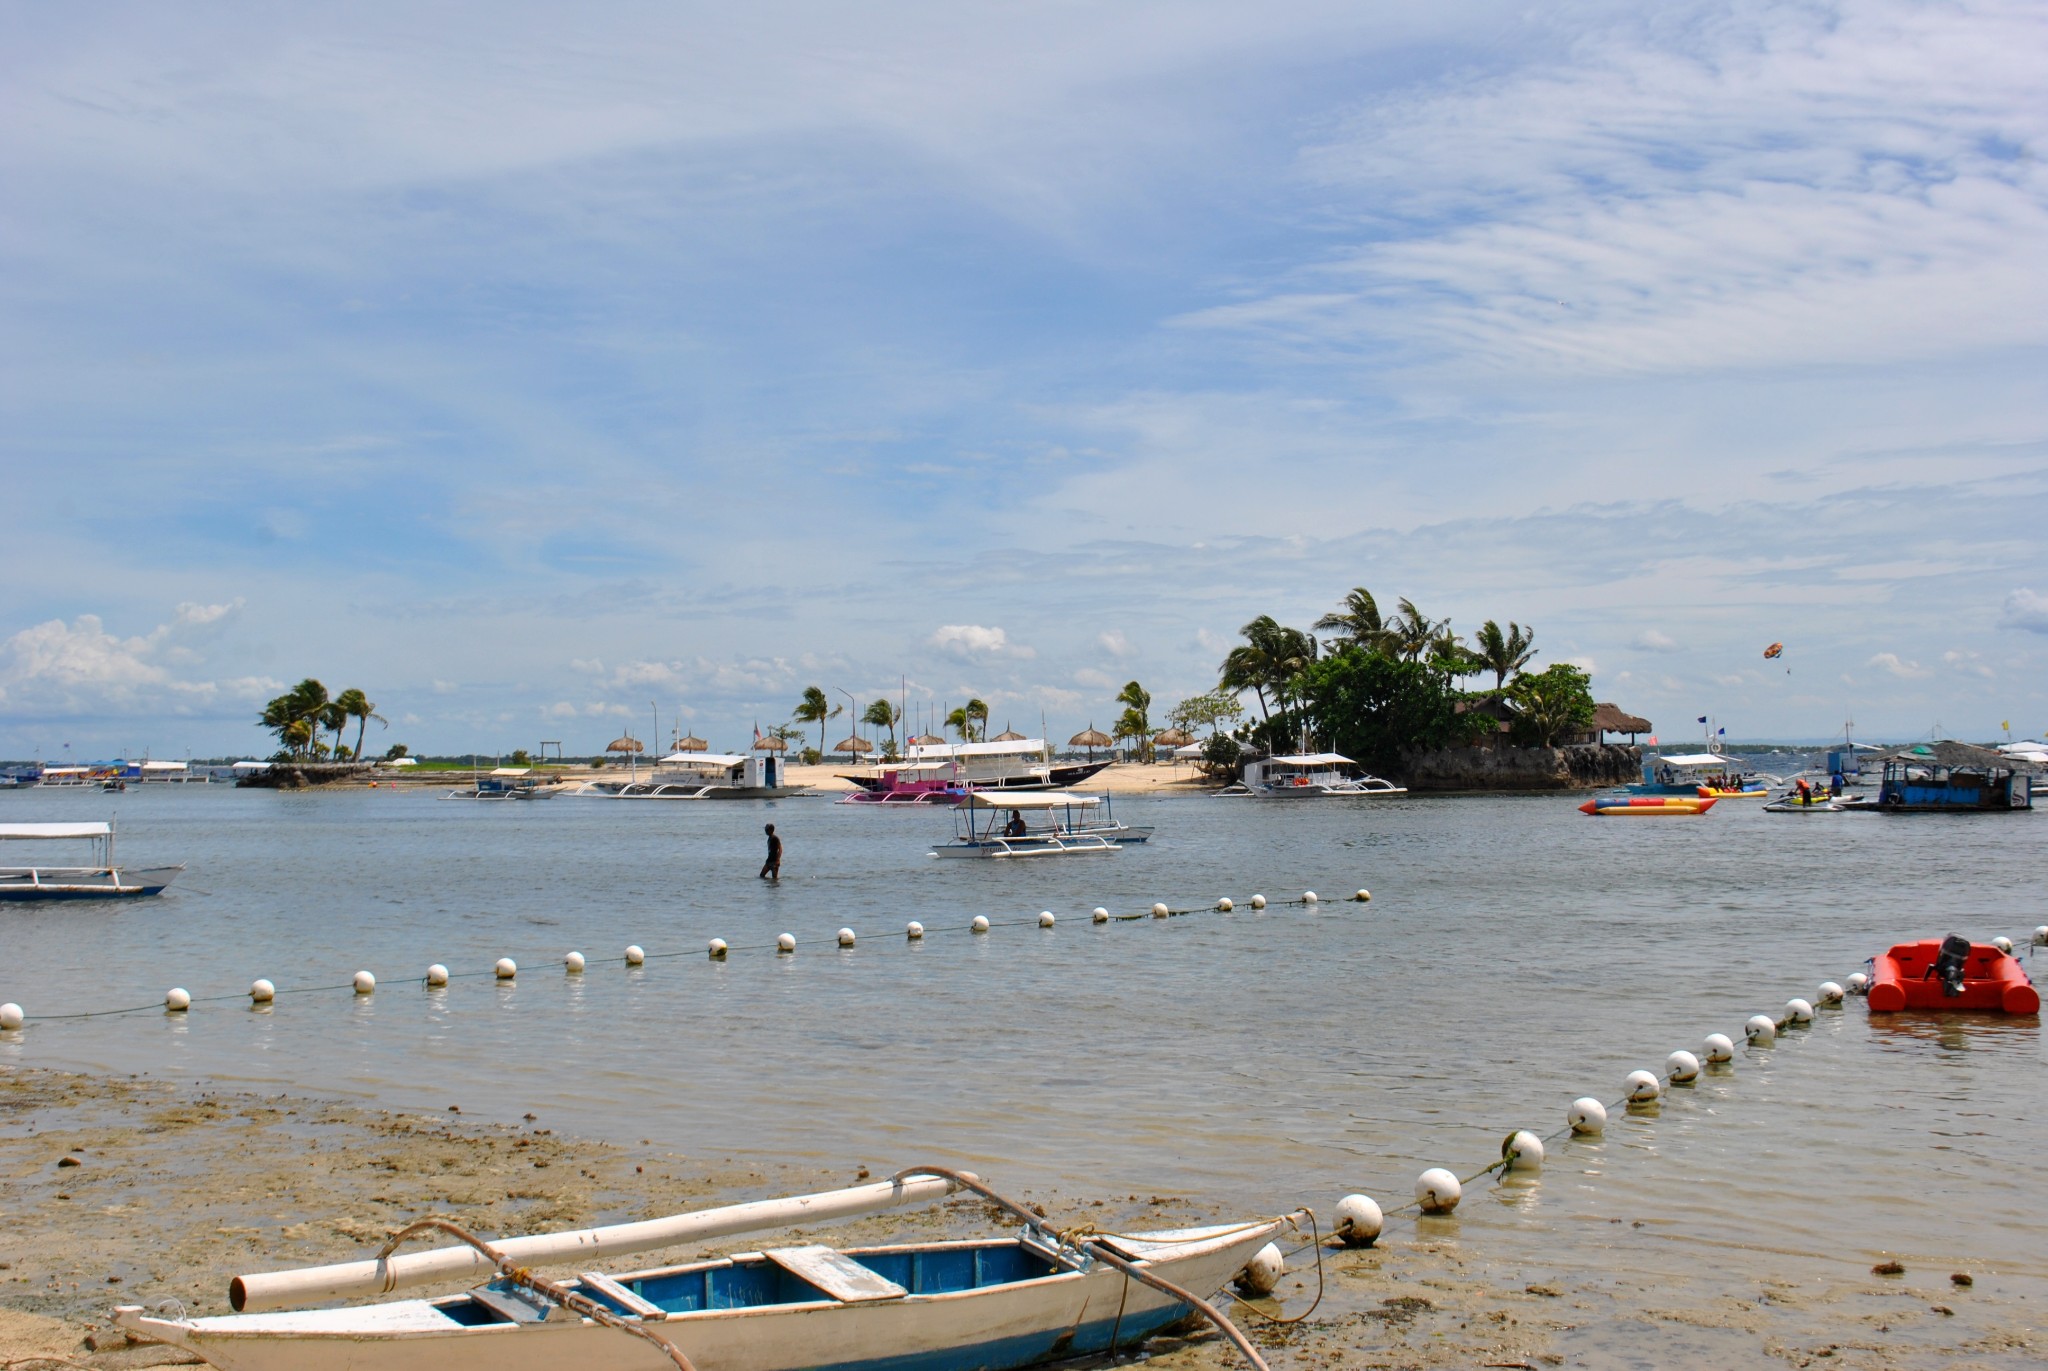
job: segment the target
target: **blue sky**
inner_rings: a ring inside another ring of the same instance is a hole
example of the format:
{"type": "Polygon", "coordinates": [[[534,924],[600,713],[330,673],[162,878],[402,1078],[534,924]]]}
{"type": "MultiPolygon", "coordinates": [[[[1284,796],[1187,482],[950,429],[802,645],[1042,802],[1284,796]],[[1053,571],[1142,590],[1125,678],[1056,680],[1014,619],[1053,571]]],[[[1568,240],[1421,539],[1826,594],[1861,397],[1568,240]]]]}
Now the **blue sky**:
{"type": "Polygon", "coordinates": [[[724,746],[786,716],[802,686],[993,704],[997,718],[1063,735],[1112,718],[1115,687],[1135,676],[1164,704],[1207,687],[1238,625],[1262,611],[1305,626],[1358,583],[1454,620],[1533,623],[1543,658],[1589,665],[1598,691],[1677,735],[1706,712],[1743,737],[1960,734],[2048,730],[2048,267],[2047,17],[2037,5],[1871,4],[1385,4],[578,6],[11,6],[0,91],[0,439],[14,511],[0,553],[0,756],[256,751],[259,702],[302,674],[366,689],[414,751],[506,750],[555,737],[584,752],[659,712],[724,746]]]}

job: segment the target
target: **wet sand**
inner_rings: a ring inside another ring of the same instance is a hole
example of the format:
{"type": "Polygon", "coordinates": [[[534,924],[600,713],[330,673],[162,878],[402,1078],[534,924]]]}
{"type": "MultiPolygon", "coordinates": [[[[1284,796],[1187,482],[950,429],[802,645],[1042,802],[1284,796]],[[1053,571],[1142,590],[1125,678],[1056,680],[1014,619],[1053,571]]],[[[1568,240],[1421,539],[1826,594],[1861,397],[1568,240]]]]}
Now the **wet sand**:
{"type": "MultiPolygon", "coordinates": [[[[13,1068],[0,1074],[0,1363],[16,1371],[64,1366],[133,1367],[190,1360],[171,1348],[133,1345],[106,1325],[114,1304],[175,1302],[193,1314],[226,1313],[225,1286],[234,1273],[357,1258],[407,1219],[447,1214],[487,1237],[642,1218],[716,1202],[828,1188],[866,1178],[861,1157],[832,1172],[679,1155],[650,1141],[635,1149],[576,1140],[560,1119],[532,1119],[517,1127],[474,1124],[457,1113],[399,1115],[339,1102],[13,1068]]],[[[1997,1367],[2027,1365],[2048,1349],[2025,1298],[1989,1273],[1964,1288],[1941,1266],[1884,1277],[1808,1252],[1760,1247],[1677,1256],[1697,1273],[1673,1280],[1671,1252],[1645,1259],[1660,1239],[1653,1227],[1611,1219],[1592,1233],[1561,1225],[1549,1243],[1573,1256],[1535,1264],[1468,1248],[1452,1220],[1409,1225],[1372,1251],[1323,1250],[1324,1299],[1307,1321],[1285,1327],[1239,1320],[1279,1369],[1604,1366],[1997,1367]]],[[[1021,1193],[1053,1216],[1116,1230],[1245,1217],[1206,1212],[1194,1196],[1021,1193]]],[[[889,1241],[988,1232],[989,1214],[977,1199],[831,1226],[830,1242],[889,1241]]],[[[1181,1371],[1241,1364],[1221,1340],[1200,1331],[1151,1343],[1152,1365],[1181,1371]]],[[[1314,1251],[1295,1256],[1271,1311],[1297,1316],[1315,1295],[1314,1251]]],[[[643,1261],[687,1259],[689,1250],[643,1261]]]]}

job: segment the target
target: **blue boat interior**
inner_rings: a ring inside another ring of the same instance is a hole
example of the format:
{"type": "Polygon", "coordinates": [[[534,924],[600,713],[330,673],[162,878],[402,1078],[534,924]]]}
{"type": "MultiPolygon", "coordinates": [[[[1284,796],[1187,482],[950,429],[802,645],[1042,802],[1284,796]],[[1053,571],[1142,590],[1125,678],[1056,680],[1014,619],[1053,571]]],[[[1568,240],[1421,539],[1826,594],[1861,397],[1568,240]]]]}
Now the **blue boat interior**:
{"type": "MultiPolygon", "coordinates": [[[[834,1297],[770,1260],[753,1259],[678,1268],[618,1280],[619,1285],[640,1299],[670,1314],[833,1301],[834,1297]]],[[[1064,1268],[1012,1241],[975,1246],[844,1252],[846,1257],[914,1295],[945,1294],[1019,1282],[1054,1275],[1064,1268]]],[[[500,1299],[489,1298],[517,1293],[503,1281],[484,1286],[485,1298],[469,1297],[437,1304],[442,1313],[467,1327],[508,1321],[500,1299]]],[[[599,1288],[586,1285],[578,1292],[626,1317],[637,1313],[599,1288]]]]}

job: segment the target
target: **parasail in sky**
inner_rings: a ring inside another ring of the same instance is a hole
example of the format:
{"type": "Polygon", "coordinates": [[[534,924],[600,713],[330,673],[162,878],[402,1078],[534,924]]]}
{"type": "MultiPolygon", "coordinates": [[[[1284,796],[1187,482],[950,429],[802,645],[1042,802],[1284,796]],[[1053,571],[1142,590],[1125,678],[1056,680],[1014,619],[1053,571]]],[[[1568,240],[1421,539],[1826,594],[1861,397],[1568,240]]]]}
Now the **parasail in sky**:
{"type": "Polygon", "coordinates": [[[1778,658],[1785,648],[1782,642],[1774,642],[1764,650],[1763,655],[1766,660],[1772,660],[1778,658]]]}

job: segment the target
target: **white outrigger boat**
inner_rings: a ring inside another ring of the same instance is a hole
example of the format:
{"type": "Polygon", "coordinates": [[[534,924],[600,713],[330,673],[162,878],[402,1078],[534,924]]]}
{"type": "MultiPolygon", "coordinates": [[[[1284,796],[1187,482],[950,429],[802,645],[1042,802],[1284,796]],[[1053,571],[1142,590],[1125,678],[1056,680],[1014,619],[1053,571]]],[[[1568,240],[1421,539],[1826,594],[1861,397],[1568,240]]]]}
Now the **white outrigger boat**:
{"type": "Polygon", "coordinates": [[[1147,842],[1154,830],[1151,826],[1134,826],[1115,821],[1107,795],[1087,795],[1064,792],[970,792],[954,807],[955,835],[952,841],[934,848],[934,856],[990,858],[1038,857],[1114,852],[1124,845],[1147,842]]]}
{"type": "Polygon", "coordinates": [[[583,797],[652,800],[771,799],[802,795],[807,787],[787,785],[780,758],[680,751],[660,758],[646,779],[590,781],[573,788],[570,793],[583,797]]]}
{"type": "Polygon", "coordinates": [[[1400,796],[1408,793],[1407,789],[1377,776],[1353,772],[1354,762],[1341,754],[1330,752],[1277,756],[1245,764],[1241,780],[1217,792],[1218,796],[1296,799],[1343,797],[1347,798],[1400,796]]]}
{"type": "Polygon", "coordinates": [[[130,1305],[115,1310],[115,1323],[136,1336],[186,1349],[225,1371],[653,1371],[997,1371],[1123,1349],[1198,1313],[1211,1319],[1263,1368],[1248,1344],[1206,1300],[1269,1242],[1296,1224],[1299,1214],[1238,1224],[1131,1235],[1065,1235],[966,1174],[924,1167],[872,1185],[577,1232],[485,1243],[440,1220],[428,1220],[400,1231],[372,1261],[235,1278],[230,1303],[248,1311],[393,1291],[401,1286],[494,1271],[496,1278],[463,1294],[345,1307],[168,1319],[130,1305]],[[940,1199],[960,1187],[982,1194],[1025,1221],[1017,1236],[844,1249],[804,1244],[609,1276],[590,1271],[556,1284],[528,1269],[873,1211],[900,1203],[940,1199]],[[444,1229],[469,1245],[393,1256],[403,1237],[427,1227],[444,1229]]]}
{"type": "Polygon", "coordinates": [[[0,900],[102,899],[153,896],[165,889],[184,868],[180,865],[122,870],[114,860],[114,827],[109,821],[78,823],[25,823],[0,825],[0,840],[41,841],[83,840],[94,844],[95,864],[86,866],[0,866],[0,900]]]}

